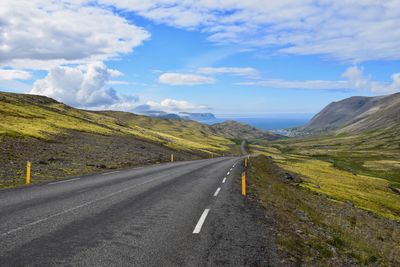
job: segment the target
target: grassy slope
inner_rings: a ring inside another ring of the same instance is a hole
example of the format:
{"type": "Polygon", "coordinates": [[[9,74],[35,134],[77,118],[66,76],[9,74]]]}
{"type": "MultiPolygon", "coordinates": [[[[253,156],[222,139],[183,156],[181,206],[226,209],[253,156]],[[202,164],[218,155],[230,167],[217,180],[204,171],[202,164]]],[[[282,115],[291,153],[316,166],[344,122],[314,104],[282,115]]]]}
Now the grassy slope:
{"type": "Polygon", "coordinates": [[[328,195],[330,198],[340,201],[350,201],[360,208],[371,211],[386,217],[400,221],[400,194],[395,192],[400,185],[400,160],[399,137],[395,131],[369,133],[355,136],[331,136],[310,138],[282,140],[271,143],[258,143],[251,146],[252,151],[262,153],[273,157],[279,165],[288,170],[298,174],[305,180],[302,186],[316,192],[328,195]]]}
{"type": "Polygon", "coordinates": [[[0,93],[0,187],[12,187],[24,185],[25,165],[27,160],[32,162],[32,182],[37,183],[67,177],[106,171],[108,169],[126,168],[136,166],[170,161],[170,155],[174,154],[175,160],[184,160],[204,158],[226,154],[240,154],[240,146],[234,142],[216,133],[211,127],[192,121],[183,121],[152,118],[125,112],[99,111],[90,111],[75,109],[46,97],[8,93],[0,93]]]}
{"type": "Polygon", "coordinates": [[[0,135],[40,138],[46,140],[51,140],[52,136],[66,134],[67,130],[73,130],[110,136],[115,135],[130,135],[141,139],[160,144],[169,148],[195,152],[196,151],[204,153],[218,153],[216,154],[228,153],[234,144],[233,142],[223,137],[216,135],[210,128],[195,122],[157,119],[127,113],[117,112],[98,112],[78,110],[44,97],[6,93],[0,93],[0,135]]]}
{"type": "MultiPolygon", "coordinates": [[[[397,222],[358,209],[347,203],[335,201],[322,194],[315,193],[312,188],[302,186],[284,179],[283,171],[264,156],[258,156],[250,160],[248,172],[248,180],[250,184],[249,193],[257,196],[266,209],[267,216],[274,218],[278,229],[277,240],[281,247],[292,256],[293,266],[350,266],[361,265],[384,266],[398,266],[400,262],[400,228],[397,222]]],[[[276,159],[280,157],[276,151],[271,150],[276,159]]],[[[337,188],[341,191],[342,184],[338,183],[337,188]]],[[[302,163],[304,167],[308,169],[308,163],[302,163]]],[[[318,166],[321,170],[326,168],[318,166]]],[[[322,172],[321,177],[326,176],[322,172]]],[[[281,164],[285,167],[290,165],[281,164]]]]}

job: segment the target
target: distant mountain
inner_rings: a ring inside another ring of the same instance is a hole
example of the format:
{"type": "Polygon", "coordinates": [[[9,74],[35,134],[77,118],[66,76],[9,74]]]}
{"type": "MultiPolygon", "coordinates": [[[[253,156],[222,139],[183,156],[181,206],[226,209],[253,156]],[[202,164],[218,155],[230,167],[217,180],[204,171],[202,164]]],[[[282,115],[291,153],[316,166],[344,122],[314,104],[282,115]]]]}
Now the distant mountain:
{"type": "Polygon", "coordinates": [[[158,118],[181,120],[179,119],[188,120],[192,120],[200,122],[209,120],[216,119],[215,115],[211,113],[193,113],[187,112],[169,113],[162,111],[156,110],[152,110],[148,109],[147,105],[143,105],[138,107],[133,111],[143,115],[158,118]]]}
{"type": "Polygon", "coordinates": [[[256,139],[275,140],[285,138],[284,136],[272,133],[267,131],[263,131],[249,125],[240,123],[236,121],[224,121],[226,122],[214,124],[211,126],[217,133],[229,138],[240,139],[256,139]]]}
{"type": "Polygon", "coordinates": [[[133,110],[136,112],[141,115],[157,118],[166,119],[171,119],[178,120],[182,119],[182,117],[174,113],[168,113],[163,111],[149,110],[133,110]]]}
{"type": "Polygon", "coordinates": [[[173,113],[167,113],[165,114],[161,114],[157,116],[155,116],[155,117],[163,119],[168,119],[179,120],[183,119],[178,115],[173,113]]]}
{"type": "Polygon", "coordinates": [[[308,133],[324,133],[328,132],[347,133],[360,133],[374,130],[390,128],[400,128],[400,92],[392,95],[373,97],[362,97],[358,96],[345,99],[341,101],[331,103],[315,116],[312,119],[308,124],[303,127],[299,128],[300,131],[308,133]]]}
{"type": "Polygon", "coordinates": [[[195,113],[185,112],[181,112],[177,115],[179,115],[184,118],[197,121],[205,121],[209,120],[216,119],[215,115],[211,113],[195,113]]]}

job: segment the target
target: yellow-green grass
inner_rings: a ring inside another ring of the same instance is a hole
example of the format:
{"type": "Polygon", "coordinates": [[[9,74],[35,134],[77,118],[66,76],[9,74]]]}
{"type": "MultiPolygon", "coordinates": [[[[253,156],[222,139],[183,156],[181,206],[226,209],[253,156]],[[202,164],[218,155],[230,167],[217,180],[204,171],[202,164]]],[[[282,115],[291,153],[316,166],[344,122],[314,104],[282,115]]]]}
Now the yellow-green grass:
{"type": "Polygon", "coordinates": [[[17,103],[8,103],[0,102],[0,112],[1,116],[0,123],[0,134],[7,134],[12,133],[16,135],[27,136],[37,138],[45,139],[55,134],[61,134],[63,129],[75,130],[103,134],[112,134],[110,130],[92,123],[86,122],[68,115],[60,114],[47,110],[41,108],[36,106],[17,103]]]}
{"type": "Polygon", "coordinates": [[[301,175],[304,179],[303,186],[320,193],[326,194],[340,201],[351,201],[356,206],[382,215],[386,217],[400,221],[400,195],[393,192],[389,187],[389,182],[385,179],[361,175],[355,175],[351,173],[334,168],[331,163],[318,160],[304,160],[297,162],[280,161],[280,164],[284,169],[301,175]]]}
{"type": "Polygon", "coordinates": [[[139,116],[128,113],[112,112],[101,112],[104,114],[112,118],[117,119],[119,123],[123,123],[128,129],[133,129],[135,130],[128,133],[135,134],[140,133],[139,135],[143,137],[152,138],[152,140],[164,143],[166,142],[169,147],[176,149],[184,149],[186,148],[202,150],[202,151],[221,154],[229,151],[235,144],[230,140],[224,137],[216,135],[209,126],[192,121],[170,120],[154,118],[143,116],[139,116]]]}
{"type": "Polygon", "coordinates": [[[331,162],[314,158],[310,156],[304,151],[300,154],[294,154],[282,151],[276,147],[266,144],[262,145],[250,145],[251,151],[273,157],[276,162],[283,168],[291,172],[299,174],[303,179],[302,186],[311,190],[328,196],[333,199],[340,201],[350,201],[356,206],[394,220],[400,221],[400,195],[391,190],[390,186],[391,182],[389,180],[374,176],[354,173],[353,171],[347,171],[337,167],[331,162]]]}
{"type": "Polygon", "coordinates": [[[400,172],[400,160],[375,160],[371,161],[365,161],[363,166],[367,168],[368,168],[385,171],[387,169],[398,169],[400,172]]]}
{"type": "Polygon", "coordinates": [[[165,120],[135,115],[130,113],[120,112],[98,112],[75,109],[43,97],[6,93],[0,93],[0,135],[9,135],[13,136],[38,138],[46,140],[51,140],[54,135],[59,135],[68,134],[68,130],[72,130],[93,133],[103,135],[131,135],[138,138],[163,145],[173,149],[194,152],[198,152],[212,154],[221,154],[231,152],[235,145],[232,141],[221,136],[215,135],[208,126],[191,121],[165,120]]]}
{"type": "Polygon", "coordinates": [[[325,194],[314,193],[306,187],[300,187],[295,183],[289,182],[282,178],[281,170],[263,156],[252,157],[248,170],[249,194],[255,192],[263,205],[268,216],[273,218],[278,228],[277,241],[283,249],[296,259],[296,265],[307,266],[352,266],[356,265],[379,266],[398,266],[400,259],[400,228],[398,223],[383,217],[356,208],[349,204],[327,198],[325,194]]]}
{"type": "Polygon", "coordinates": [[[386,179],[391,182],[391,186],[400,188],[400,173],[399,169],[400,159],[400,126],[356,135],[344,135],[312,137],[294,138],[272,142],[271,146],[286,154],[295,155],[318,159],[333,163],[334,167],[343,170],[362,175],[377,177],[386,179]]]}
{"type": "MultiPolygon", "coordinates": [[[[389,180],[393,186],[400,187],[400,173],[398,168],[400,161],[400,126],[387,129],[355,135],[344,135],[346,134],[315,137],[292,138],[276,141],[268,145],[274,147],[280,152],[286,155],[293,155],[324,160],[325,161],[332,162],[335,168],[349,171],[353,173],[383,178],[389,180]]],[[[266,144],[261,142],[260,146],[262,147],[266,144]]]]}

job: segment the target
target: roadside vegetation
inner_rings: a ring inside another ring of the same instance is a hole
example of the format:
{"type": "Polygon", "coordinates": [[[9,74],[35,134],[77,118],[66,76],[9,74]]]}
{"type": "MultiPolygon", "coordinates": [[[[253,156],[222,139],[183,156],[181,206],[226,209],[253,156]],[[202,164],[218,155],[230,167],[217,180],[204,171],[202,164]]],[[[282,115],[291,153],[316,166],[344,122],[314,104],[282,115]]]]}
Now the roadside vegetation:
{"type": "Polygon", "coordinates": [[[274,147],[264,147],[257,145],[251,145],[252,152],[257,151],[262,154],[251,158],[248,171],[249,193],[256,196],[265,208],[266,216],[274,219],[277,229],[277,241],[282,249],[291,256],[292,266],[348,266],[361,265],[384,266],[400,266],[400,224],[396,220],[400,219],[398,212],[400,200],[399,195],[387,189],[388,180],[356,175],[336,168],[327,162],[293,154],[287,155],[274,147]],[[372,212],[364,210],[368,207],[372,212]],[[373,198],[373,193],[378,195],[373,198]]]}
{"type": "Polygon", "coordinates": [[[112,169],[164,162],[170,161],[170,155],[174,154],[175,160],[186,160],[240,153],[240,146],[233,141],[217,132],[209,126],[192,121],[160,119],[137,115],[125,112],[101,111],[89,111],[72,108],[49,98],[41,96],[6,93],[0,93],[0,187],[12,187],[23,184],[24,180],[26,161],[32,161],[32,183],[71,176],[88,174],[112,169]]]}
{"type": "Polygon", "coordinates": [[[303,180],[302,187],[318,193],[325,194],[331,198],[343,202],[347,201],[358,207],[400,222],[400,154],[399,141],[387,131],[386,136],[382,133],[379,135],[375,133],[355,136],[332,136],[308,138],[294,138],[267,143],[262,141],[254,142],[250,146],[251,151],[273,157],[276,163],[283,168],[299,175],[303,180]]]}

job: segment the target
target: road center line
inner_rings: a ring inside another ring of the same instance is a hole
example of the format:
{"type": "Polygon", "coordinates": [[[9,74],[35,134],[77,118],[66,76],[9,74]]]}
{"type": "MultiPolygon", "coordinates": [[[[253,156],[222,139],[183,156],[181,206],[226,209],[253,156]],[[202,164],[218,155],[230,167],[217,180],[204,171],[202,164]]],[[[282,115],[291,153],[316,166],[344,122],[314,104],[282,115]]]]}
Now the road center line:
{"type": "Polygon", "coordinates": [[[82,178],[74,178],[72,179],[59,181],[57,182],[48,183],[48,185],[52,185],[57,184],[69,182],[81,179],[82,178]]]}
{"type": "Polygon", "coordinates": [[[59,216],[76,210],[95,203],[102,200],[109,198],[132,189],[152,182],[157,180],[164,179],[164,177],[159,177],[161,178],[155,178],[139,184],[134,185],[106,195],[102,197],[89,201],[77,206],[67,209],[43,218],[32,222],[13,229],[7,232],[0,234],[1,237],[11,234],[35,225],[48,220],[59,216]]]}
{"type": "Polygon", "coordinates": [[[193,234],[197,234],[200,233],[202,227],[208,214],[210,210],[211,209],[205,209],[200,218],[194,229],[193,234]]]}
{"type": "Polygon", "coordinates": [[[120,172],[121,171],[113,171],[109,172],[103,173],[100,175],[107,175],[120,172]]]}
{"type": "Polygon", "coordinates": [[[222,182],[223,183],[225,183],[226,179],[226,178],[225,176],[222,182]]]}
{"type": "Polygon", "coordinates": [[[214,197],[216,197],[220,191],[221,189],[219,186],[214,194],[214,197]]]}
{"type": "Polygon", "coordinates": [[[231,173],[228,171],[227,174],[228,175],[231,173]]]}

